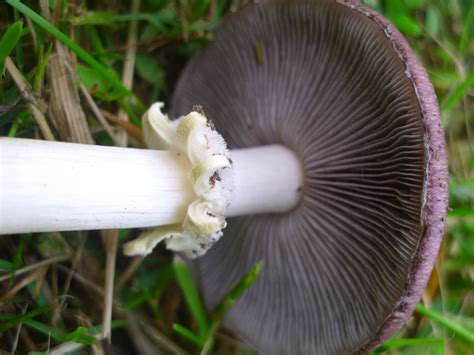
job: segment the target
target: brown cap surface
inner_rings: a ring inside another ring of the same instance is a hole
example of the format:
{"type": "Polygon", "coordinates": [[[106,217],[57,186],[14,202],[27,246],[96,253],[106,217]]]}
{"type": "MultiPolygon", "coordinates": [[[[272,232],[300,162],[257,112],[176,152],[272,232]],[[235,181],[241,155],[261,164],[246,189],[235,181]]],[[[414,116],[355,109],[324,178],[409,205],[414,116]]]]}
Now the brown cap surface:
{"type": "Polygon", "coordinates": [[[246,216],[230,220],[221,240],[194,264],[207,306],[212,309],[258,260],[264,259],[264,268],[258,280],[237,302],[225,319],[225,325],[252,346],[263,352],[337,354],[368,351],[393,334],[410,315],[419,299],[432,269],[443,233],[447,202],[447,172],[446,155],[435,95],[426,73],[398,31],[379,15],[355,1],[274,0],[248,6],[226,18],[215,32],[215,39],[196,54],[182,75],[175,92],[171,110],[173,117],[185,114],[196,104],[201,104],[231,148],[250,147],[276,143],[288,146],[300,157],[305,168],[306,178],[301,205],[287,214],[246,216]]]}

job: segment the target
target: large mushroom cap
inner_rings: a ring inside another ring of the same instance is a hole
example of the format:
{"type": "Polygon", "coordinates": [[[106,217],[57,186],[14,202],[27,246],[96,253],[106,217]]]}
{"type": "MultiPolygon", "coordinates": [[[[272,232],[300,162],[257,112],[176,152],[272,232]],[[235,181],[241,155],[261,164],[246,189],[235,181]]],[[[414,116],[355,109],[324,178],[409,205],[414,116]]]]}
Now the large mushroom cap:
{"type": "Polygon", "coordinates": [[[256,349],[272,353],[300,353],[337,354],[367,351],[391,335],[409,317],[420,297],[432,268],[442,237],[447,203],[446,182],[446,155],[435,95],[423,69],[400,34],[382,17],[355,1],[307,0],[271,0],[248,6],[226,18],[215,33],[215,40],[197,53],[183,73],[175,92],[171,110],[175,117],[188,112],[192,106],[200,103],[232,148],[282,144],[292,148],[303,162],[306,178],[302,200],[297,208],[285,214],[249,216],[230,220],[223,237],[206,255],[194,261],[200,285],[208,307],[212,309],[258,260],[264,259],[264,269],[258,280],[238,301],[226,318],[225,324],[256,349]]]}

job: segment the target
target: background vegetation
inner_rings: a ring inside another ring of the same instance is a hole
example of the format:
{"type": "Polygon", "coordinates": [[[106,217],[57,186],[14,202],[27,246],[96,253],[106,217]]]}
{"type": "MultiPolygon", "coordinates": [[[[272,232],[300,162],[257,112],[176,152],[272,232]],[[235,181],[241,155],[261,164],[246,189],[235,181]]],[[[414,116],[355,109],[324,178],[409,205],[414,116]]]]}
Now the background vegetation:
{"type": "MultiPolygon", "coordinates": [[[[139,118],[149,104],[157,100],[168,102],[175,82],[186,61],[196,49],[213,38],[210,32],[226,12],[235,10],[247,1],[215,0],[118,0],[99,2],[80,0],[24,0],[8,0],[0,4],[0,124],[0,136],[42,138],[111,145],[142,146],[139,118]]],[[[32,234],[0,238],[0,349],[12,353],[57,352],[155,353],[212,352],[235,354],[250,352],[219,326],[222,316],[235,299],[257,276],[260,265],[234,290],[220,307],[209,315],[204,310],[184,264],[174,264],[172,255],[161,247],[152,257],[129,259],[116,252],[119,242],[140,232],[135,230],[32,234]]],[[[426,67],[438,94],[450,157],[450,209],[446,237],[432,278],[414,317],[397,335],[376,351],[394,354],[474,354],[474,162],[472,132],[474,105],[474,2],[470,0],[366,0],[368,4],[387,16],[407,37],[426,67]]]]}

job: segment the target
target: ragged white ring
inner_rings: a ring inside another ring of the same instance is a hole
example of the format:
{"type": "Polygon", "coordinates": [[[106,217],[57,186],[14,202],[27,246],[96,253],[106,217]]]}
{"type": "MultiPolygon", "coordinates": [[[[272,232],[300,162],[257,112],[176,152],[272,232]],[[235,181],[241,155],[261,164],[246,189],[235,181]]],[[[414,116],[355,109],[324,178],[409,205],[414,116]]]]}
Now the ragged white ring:
{"type": "Polygon", "coordinates": [[[222,235],[222,229],[226,226],[225,213],[230,201],[234,183],[234,174],[226,143],[222,137],[214,128],[201,111],[197,110],[175,120],[171,120],[161,112],[162,103],[154,103],[142,118],[145,141],[149,148],[163,150],[173,150],[186,156],[193,167],[187,174],[198,198],[189,205],[183,224],[159,227],[143,234],[138,238],[125,244],[123,250],[126,255],[148,255],[160,241],[164,240],[168,249],[182,253],[191,258],[202,256],[222,235]]]}

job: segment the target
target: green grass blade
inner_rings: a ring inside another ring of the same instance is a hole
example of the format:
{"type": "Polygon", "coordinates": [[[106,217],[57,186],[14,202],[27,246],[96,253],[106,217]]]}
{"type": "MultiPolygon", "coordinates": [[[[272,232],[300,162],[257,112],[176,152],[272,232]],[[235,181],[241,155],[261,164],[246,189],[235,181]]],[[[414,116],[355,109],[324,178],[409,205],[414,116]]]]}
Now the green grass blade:
{"type": "Polygon", "coordinates": [[[0,259],[0,269],[5,270],[11,270],[12,266],[13,268],[13,263],[9,261],[4,259],[0,259]]]}
{"type": "Polygon", "coordinates": [[[15,277],[15,273],[23,264],[22,258],[23,254],[27,241],[28,235],[25,234],[21,235],[20,240],[17,247],[15,251],[15,255],[12,262],[11,274],[11,278],[10,280],[11,284],[14,281],[15,277]]]}
{"type": "Polygon", "coordinates": [[[0,41],[0,74],[3,75],[4,69],[4,64],[6,59],[15,48],[21,36],[23,26],[21,21],[18,21],[9,26],[7,30],[3,36],[0,41]]]}
{"type": "Polygon", "coordinates": [[[176,332],[184,337],[190,341],[198,345],[198,346],[202,347],[204,343],[202,339],[197,335],[187,328],[179,324],[174,323],[176,324],[173,324],[173,328],[176,332]]]}
{"type": "MultiPolygon", "coordinates": [[[[61,336],[59,332],[55,329],[52,327],[48,325],[32,319],[28,319],[21,323],[35,330],[47,336],[52,338],[57,341],[61,341],[61,336]]],[[[0,312],[0,320],[5,321],[3,320],[8,320],[10,321],[16,319],[17,315],[13,314],[1,314],[0,312]]]]}
{"type": "Polygon", "coordinates": [[[202,337],[206,335],[208,331],[208,322],[205,310],[191,275],[187,267],[184,263],[180,262],[176,262],[173,266],[177,280],[182,290],[187,304],[192,314],[198,325],[199,331],[199,335],[202,337]]]}
{"type": "MultiPolygon", "coordinates": [[[[128,325],[128,321],[124,320],[113,320],[111,323],[111,330],[123,328],[127,326],[128,325]]],[[[103,325],[101,324],[94,326],[88,328],[89,333],[95,335],[99,334],[103,332],[103,325]]]]}
{"type": "Polygon", "coordinates": [[[220,325],[221,321],[216,319],[212,321],[209,329],[209,333],[206,338],[201,350],[200,354],[202,355],[206,355],[211,353],[214,345],[214,340],[215,334],[220,325]]]}
{"type": "Polygon", "coordinates": [[[57,330],[52,327],[48,325],[32,319],[28,320],[23,323],[28,327],[42,333],[48,337],[50,337],[57,341],[61,341],[61,336],[57,330]]]}
{"type": "Polygon", "coordinates": [[[71,332],[62,336],[61,337],[63,342],[73,342],[86,345],[92,345],[96,343],[97,342],[95,336],[92,335],[86,327],[79,326],[78,328],[71,332]]]}
{"type": "Polygon", "coordinates": [[[448,215],[450,217],[474,217],[474,208],[466,207],[464,208],[456,208],[449,212],[448,215]]]}
{"type": "Polygon", "coordinates": [[[215,308],[214,314],[221,317],[225,315],[230,309],[237,300],[257,279],[263,267],[263,261],[258,261],[253,267],[250,271],[240,282],[236,284],[220,304],[215,308]]]}
{"type": "Polygon", "coordinates": [[[110,65],[110,64],[106,55],[106,51],[103,45],[98,32],[95,26],[86,26],[85,30],[90,43],[95,53],[95,57],[98,58],[103,65],[106,66],[110,65]]]}
{"type": "Polygon", "coordinates": [[[38,93],[39,93],[45,72],[46,66],[47,64],[53,48],[52,44],[51,43],[45,53],[43,53],[44,51],[44,47],[42,46],[40,50],[39,60],[34,77],[33,86],[33,90],[38,93]]]}
{"type": "Polygon", "coordinates": [[[468,51],[471,45],[473,37],[474,32],[473,28],[474,28],[473,22],[474,24],[474,5],[471,5],[471,7],[465,19],[463,29],[459,43],[459,50],[460,54],[464,57],[468,51]]]}
{"type": "Polygon", "coordinates": [[[24,314],[19,315],[12,318],[8,320],[2,324],[0,324],[0,333],[1,333],[18,325],[23,323],[28,320],[42,314],[46,313],[50,311],[50,307],[48,306],[43,306],[45,307],[40,307],[33,310],[24,314]]]}
{"type": "MultiPolygon", "coordinates": [[[[16,66],[22,71],[23,71],[24,63],[24,55],[23,48],[21,40],[19,40],[16,45],[15,54],[15,61],[16,66]]],[[[14,21],[20,21],[20,16],[19,11],[15,10],[13,11],[14,17],[14,21]]]]}
{"type": "Polygon", "coordinates": [[[117,23],[113,20],[115,15],[114,12],[102,11],[82,11],[79,15],[75,15],[69,16],[68,20],[72,25],[77,26],[94,25],[109,26],[115,28],[117,27],[117,23]]]}
{"type": "Polygon", "coordinates": [[[429,309],[420,304],[417,304],[416,311],[422,315],[435,321],[449,330],[456,335],[468,341],[469,342],[474,344],[474,332],[470,331],[464,327],[454,321],[450,320],[440,313],[429,309]]]}
{"type": "Polygon", "coordinates": [[[216,332],[219,327],[222,320],[225,315],[242,294],[256,281],[263,267],[263,261],[259,260],[250,271],[241,281],[236,284],[216,308],[214,312],[214,319],[211,324],[207,337],[201,352],[201,355],[209,354],[212,350],[214,342],[214,337],[216,332]]]}
{"type": "Polygon", "coordinates": [[[15,120],[12,125],[7,135],[9,137],[15,137],[18,130],[19,125],[18,120],[15,120]]]}
{"type": "Polygon", "coordinates": [[[194,16],[197,18],[203,17],[211,4],[211,0],[199,0],[195,1],[192,11],[194,16]]]}
{"type": "Polygon", "coordinates": [[[379,348],[378,347],[377,352],[388,351],[386,350],[397,348],[409,346],[426,345],[431,345],[444,346],[444,339],[428,338],[412,338],[408,339],[390,339],[379,348]]]}
{"type": "Polygon", "coordinates": [[[77,55],[81,59],[98,72],[102,76],[106,79],[121,93],[125,95],[133,95],[122,83],[113,72],[110,71],[77,44],[71,40],[62,32],[31,9],[18,0],[6,0],[7,3],[14,8],[27,17],[36,24],[65,45],[77,55]]]}
{"type": "Polygon", "coordinates": [[[460,84],[454,91],[454,92],[445,99],[441,105],[443,112],[447,112],[451,111],[454,107],[464,96],[469,89],[474,86],[474,72],[470,72],[465,81],[460,84]]]}

